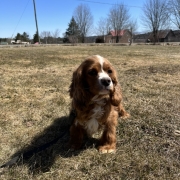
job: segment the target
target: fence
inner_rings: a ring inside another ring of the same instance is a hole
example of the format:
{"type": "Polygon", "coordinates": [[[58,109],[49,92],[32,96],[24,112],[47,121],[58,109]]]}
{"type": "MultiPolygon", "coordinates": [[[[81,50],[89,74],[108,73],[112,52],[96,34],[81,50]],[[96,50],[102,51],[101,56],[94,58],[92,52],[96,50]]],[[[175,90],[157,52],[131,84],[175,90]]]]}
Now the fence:
{"type": "MultiPolygon", "coordinates": [[[[12,45],[0,45],[0,48],[13,48],[30,47],[43,47],[60,46],[129,46],[129,43],[77,43],[73,44],[69,43],[65,43],[61,44],[32,44],[26,45],[28,44],[12,45]]],[[[180,42],[159,42],[161,43],[156,43],[156,45],[160,45],[164,46],[169,45],[173,46],[180,45],[180,42]]],[[[153,43],[133,43],[130,45],[153,45],[153,43]]]]}

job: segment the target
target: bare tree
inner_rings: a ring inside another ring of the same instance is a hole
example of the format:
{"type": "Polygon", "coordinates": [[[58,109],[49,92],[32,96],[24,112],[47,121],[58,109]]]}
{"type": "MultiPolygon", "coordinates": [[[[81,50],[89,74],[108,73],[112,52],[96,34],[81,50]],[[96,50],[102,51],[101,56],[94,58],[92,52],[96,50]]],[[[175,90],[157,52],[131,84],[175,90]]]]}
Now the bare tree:
{"type": "Polygon", "coordinates": [[[49,31],[43,31],[43,33],[42,31],[40,35],[41,39],[45,39],[44,40],[47,45],[49,42],[48,41],[51,36],[51,32],[49,31]]]}
{"type": "Polygon", "coordinates": [[[174,24],[180,29],[180,0],[170,0],[169,2],[170,12],[172,16],[172,18],[171,19],[174,24]]]}
{"type": "Polygon", "coordinates": [[[143,11],[142,22],[146,28],[147,28],[152,31],[153,35],[153,39],[154,45],[158,40],[158,31],[162,29],[166,29],[168,27],[169,23],[169,19],[168,4],[167,0],[146,0],[145,4],[144,2],[143,11]]]}
{"type": "Polygon", "coordinates": [[[107,18],[103,18],[101,17],[98,22],[97,24],[96,33],[98,35],[103,35],[103,36],[108,34],[109,32],[109,26],[110,28],[109,22],[107,18]]]}
{"type": "Polygon", "coordinates": [[[50,32],[46,31],[43,31],[43,33],[42,31],[40,35],[41,39],[44,39],[46,44],[49,42],[47,42],[48,38],[49,34],[50,36],[50,32]]]}
{"type": "Polygon", "coordinates": [[[60,31],[61,30],[57,29],[55,31],[51,33],[52,35],[52,36],[54,43],[57,43],[57,38],[59,37],[60,31]]]}
{"type": "Polygon", "coordinates": [[[93,25],[93,17],[90,10],[89,6],[84,4],[79,5],[75,10],[74,13],[74,15],[73,15],[77,24],[79,28],[82,41],[84,44],[85,38],[90,31],[93,25]]]}
{"type": "Polygon", "coordinates": [[[115,5],[110,9],[109,16],[109,22],[111,26],[111,28],[113,28],[115,32],[116,36],[116,43],[120,42],[119,41],[119,31],[123,29],[128,27],[128,23],[130,18],[129,11],[129,9],[122,3],[115,5]]]}
{"type": "Polygon", "coordinates": [[[135,20],[130,20],[129,26],[130,34],[131,32],[131,37],[129,41],[129,45],[131,45],[133,40],[133,36],[138,27],[137,21],[135,20]]]}

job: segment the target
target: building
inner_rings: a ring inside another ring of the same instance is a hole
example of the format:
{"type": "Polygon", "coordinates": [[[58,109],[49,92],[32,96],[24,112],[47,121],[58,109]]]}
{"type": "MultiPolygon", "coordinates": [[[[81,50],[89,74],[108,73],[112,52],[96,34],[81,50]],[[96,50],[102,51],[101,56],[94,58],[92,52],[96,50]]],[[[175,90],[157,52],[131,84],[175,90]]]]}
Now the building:
{"type": "Polygon", "coordinates": [[[8,45],[8,42],[0,42],[0,45],[8,45]]]}
{"type": "Polygon", "coordinates": [[[150,33],[145,33],[143,34],[138,34],[133,36],[133,42],[136,43],[145,43],[151,40],[147,39],[149,38],[150,33]]]}
{"type": "Polygon", "coordinates": [[[105,43],[129,43],[132,37],[131,32],[129,30],[125,30],[113,31],[114,30],[110,31],[108,35],[105,36],[105,43]]]}
{"type": "MultiPolygon", "coordinates": [[[[159,30],[157,34],[157,42],[170,42],[174,41],[175,37],[175,36],[172,30],[159,30]]],[[[151,32],[148,38],[151,42],[154,42],[153,32],[152,34],[151,32]]]]}
{"type": "MultiPolygon", "coordinates": [[[[155,42],[176,42],[180,41],[180,30],[173,31],[169,29],[167,30],[162,30],[158,31],[157,36],[157,41],[155,42]]],[[[154,42],[154,36],[152,32],[147,33],[134,35],[134,39],[133,37],[135,43],[141,43],[154,42]]]]}
{"type": "Polygon", "coordinates": [[[180,30],[174,30],[173,32],[175,36],[175,38],[174,42],[180,42],[180,30]]]}
{"type": "Polygon", "coordinates": [[[93,36],[85,37],[85,43],[118,43],[116,42],[121,43],[129,43],[132,37],[131,32],[128,30],[118,30],[120,31],[115,32],[117,31],[111,31],[106,35],[102,36],[104,35],[98,36],[93,36]]]}

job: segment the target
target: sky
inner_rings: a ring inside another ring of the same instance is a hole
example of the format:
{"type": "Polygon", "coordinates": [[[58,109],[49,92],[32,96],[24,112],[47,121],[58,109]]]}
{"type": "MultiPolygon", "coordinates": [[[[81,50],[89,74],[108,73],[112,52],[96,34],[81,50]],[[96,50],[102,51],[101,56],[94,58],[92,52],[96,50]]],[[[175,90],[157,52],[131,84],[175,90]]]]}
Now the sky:
{"type": "MultiPolygon", "coordinates": [[[[142,14],[142,7],[145,0],[135,0],[137,1],[131,0],[122,1],[116,0],[35,0],[37,17],[38,24],[39,34],[43,31],[47,31],[54,32],[57,28],[60,32],[59,36],[63,38],[63,34],[66,30],[76,8],[81,4],[87,4],[90,8],[94,20],[93,27],[97,26],[97,24],[100,18],[106,18],[112,5],[123,2],[129,8],[129,12],[132,18],[138,22],[138,27],[137,31],[141,32],[143,29],[140,22],[140,18],[142,14]]],[[[0,0],[0,38],[11,38],[15,37],[17,33],[21,33],[25,32],[29,34],[30,38],[32,38],[36,31],[36,26],[35,22],[34,11],[33,0],[0,0]]]]}

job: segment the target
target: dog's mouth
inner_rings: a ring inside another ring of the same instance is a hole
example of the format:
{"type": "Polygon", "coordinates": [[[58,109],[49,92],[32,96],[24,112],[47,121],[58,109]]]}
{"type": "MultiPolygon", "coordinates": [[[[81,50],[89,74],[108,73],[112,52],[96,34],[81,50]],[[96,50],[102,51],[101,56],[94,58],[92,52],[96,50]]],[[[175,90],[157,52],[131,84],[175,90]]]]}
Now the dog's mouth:
{"type": "Polygon", "coordinates": [[[109,94],[110,91],[106,89],[104,89],[100,91],[99,94],[102,95],[109,94]]]}
{"type": "Polygon", "coordinates": [[[108,87],[102,86],[100,92],[99,90],[99,94],[103,95],[108,94],[110,93],[111,87],[109,85],[108,87]]]}

